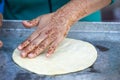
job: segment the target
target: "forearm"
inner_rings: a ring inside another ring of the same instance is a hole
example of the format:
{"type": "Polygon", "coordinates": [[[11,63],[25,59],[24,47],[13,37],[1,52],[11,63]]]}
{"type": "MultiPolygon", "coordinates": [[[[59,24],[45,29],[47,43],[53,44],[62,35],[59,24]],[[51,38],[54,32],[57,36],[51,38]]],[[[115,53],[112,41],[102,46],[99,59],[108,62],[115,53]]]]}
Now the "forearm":
{"type": "Polygon", "coordinates": [[[89,0],[71,0],[71,1],[56,11],[59,16],[59,18],[63,18],[68,20],[71,22],[69,24],[71,25],[75,22],[84,17],[100,9],[108,5],[109,3],[110,5],[111,0],[91,0],[93,1],[89,0]]]}

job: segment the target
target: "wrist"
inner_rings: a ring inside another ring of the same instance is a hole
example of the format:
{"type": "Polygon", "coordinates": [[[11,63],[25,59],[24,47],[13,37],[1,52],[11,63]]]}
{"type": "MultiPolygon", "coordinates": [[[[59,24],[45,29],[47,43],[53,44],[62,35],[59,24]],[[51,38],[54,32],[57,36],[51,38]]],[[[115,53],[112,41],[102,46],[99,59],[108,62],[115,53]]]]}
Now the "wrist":
{"type": "Polygon", "coordinates": [[[65,5],[61,8],[56,11],[56,14],[59,15],[59,18],[62,18],[68,21],[70,25],[71,25],[78,21],[80,18],[81,17],[85,16],[87,14],[87,10],[86,6],[82,5],[85,4],[85,1],[83,0],[78,1],[80,0],[71,0],[70,2],[65,5]],[[81,2],[80,3],[80,1],[81,1],[81,2]],[[76,6],[77,6],[77,7],[76,8],[76,6]]]}
{"type": "Polygon", "coordinates": [[[94,1],[88,0],[71,0],[70,2],[65,5],[61,8],[56,11],[58,14],[62,15],[65,19],[69,21],[71,25],[73,24],[80,19],[81,19],[86,16],[96,11],[97,10],[98,10],[108,5],[111,1],[112,0],[92,0],[94,1]]]}

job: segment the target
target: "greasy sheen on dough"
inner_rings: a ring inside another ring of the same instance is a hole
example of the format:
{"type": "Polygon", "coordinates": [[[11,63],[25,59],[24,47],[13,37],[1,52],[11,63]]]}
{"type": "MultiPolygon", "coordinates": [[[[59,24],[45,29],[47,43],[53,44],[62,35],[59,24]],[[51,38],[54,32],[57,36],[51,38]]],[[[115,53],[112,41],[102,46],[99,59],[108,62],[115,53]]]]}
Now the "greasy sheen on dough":
{"type": "Polygon", "coordinates": [[[15,63],[22,67],[23,68],[35,73],[45,75],[54,75],[63,74],[79,71],[83,70],[91,66],[95,61],[97,57],[97,52],[94,46],[91,44],[90,43],[79,40],[72,39],[66,38],[58,47],[55,52],[51,57],[48,58],[44,55],[46,54],[45,52],[37,57],[32,59],[26,58],[21,58],[20,53],[21,52],[17,49],[15,49],[14,53],[13,51],[13,55],[12,57],[15,63]]]}

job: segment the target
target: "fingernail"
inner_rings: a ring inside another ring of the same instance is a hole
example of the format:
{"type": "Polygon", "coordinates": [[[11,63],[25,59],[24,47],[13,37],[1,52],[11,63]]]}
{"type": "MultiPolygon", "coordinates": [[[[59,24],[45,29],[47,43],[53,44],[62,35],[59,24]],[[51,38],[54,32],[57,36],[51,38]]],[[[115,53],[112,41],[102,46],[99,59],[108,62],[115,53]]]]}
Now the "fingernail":
{"type": "Polygon", "coordinates": [[[48,53],[47,52],[46,57],[50,57],[52,55],[48,53]]]}
{"type": "Polygon", "coordinates": [[[19,45],[18,48],[20,51],[22,49],[21,45],[19,45]]]}
{"type": "Polygon", "coordinates": [[[24,52],[22,52],[21,55],[22,57],[26,57],[26,53],[24,52]]]}
{"type": "Polygon", "coordinates": [[[35,56],[33,55],[35,54],[32,53],[28,54],[29,59],[30,58],[33,58],[35,56]]]}

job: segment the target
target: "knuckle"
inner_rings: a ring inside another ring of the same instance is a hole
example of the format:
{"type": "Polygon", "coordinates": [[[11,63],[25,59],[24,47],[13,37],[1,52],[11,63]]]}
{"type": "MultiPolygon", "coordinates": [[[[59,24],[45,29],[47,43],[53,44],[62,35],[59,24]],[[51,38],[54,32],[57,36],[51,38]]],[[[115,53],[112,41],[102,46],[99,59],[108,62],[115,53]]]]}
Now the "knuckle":
{"type": "Polygon", "coordinates": [[[66,37],[68,33],[66,31],[63,36],[66,37]]]}
{"type": "Polygon", "coordinates": [[[29,52],[28,48],[26,48],[22,51],[25,52],[27,54],[29,52]]]}
{"type": "Polygon", "coordinates": [[[31,49],[32,48],[37,47],[37,44],[33,42],[30,44],[31,49]]]}
{"type": "Polygon", "coordinates": [[[57,35],[55,33],[51,35],[50,38],[51,41],[57,39],[57,35]]]}
{"type": "Polygon", "coordinates": [[[31,40],[36,36],[40,35],[40,31],[37,30],[33,33],[32,34],[29,39],[31,40]]]}
{"type": "Polygon", "coordinates": [[[28,48],[27,46],[26,50],[31,51],[37,46],[33,43],[32,42],[29,46],[28,44],[28,48]]]}
{"type": "Polygon", "coordinates": [[[55,51],[55,47],[51,46],[53,47],[51,47],[48,49],[48,53],[53,53],[55,51]]]}
{"type": "Polygon", "coordinates": [[[30,42],[31,42],[33,37],[34,37],[34,33],[31,33],[33,34],[29,36],[27,40],[30,42]]]}
{"type": "Polygon", "coordinates": [[[30,43],[32,40],[31,39],[31,35],[26,41],[30,43]]]}
{"type": "Polygon", "coordinates": [[[36,19],[32,20],[34,21],[30,21],[34,24],[37,24],[38,22],[38,20],[36,19]]]}
{"type": "Polygon", "coordinates": [[[50,35],[57,32],[57,30],[58,32],[57,27],[53,27],[55,28],[52,28],[46,31],[45,33],[46,35],[50,35]]]}
{"type": "Polygon", "coordinates": [[[49,30],[44,33],[47,35],[51,33],[52,31],[52,29],[49,30]]]}
{"type": "Polygon", "coordinates": [[[42,49],[40,48],[39,46],[35,51],[36,53],[42,49]]]}
{"type": "Polygon", "coordinates": [[[25,41],[20,45],[23,47],[27,46],[30,42],[31,41],[27,40],[25,41]]]}
{"type": "Polygon", "coordinates": [[[45,49],[46,45],[45,44],[41,44],[39,47],[39,48],[44,49],[45,49]]]}
{"type": "Polygon", "coordinates": [[[41,50],[42,49],[39,49],[37,48],[34,53],[37,55],[39,55],[41,50]]]}
{"type": "Polygon", "coordinates": [[[36,47],[38,48],[33,52],[37,55],[39,55],[44,49],[40,47],[36,47]]]}
{"type": "Polygon", "coordinates": [[[49,49],[49,50],[54,51],[55,50],[55,46],[51,46],[49,49]]]}

